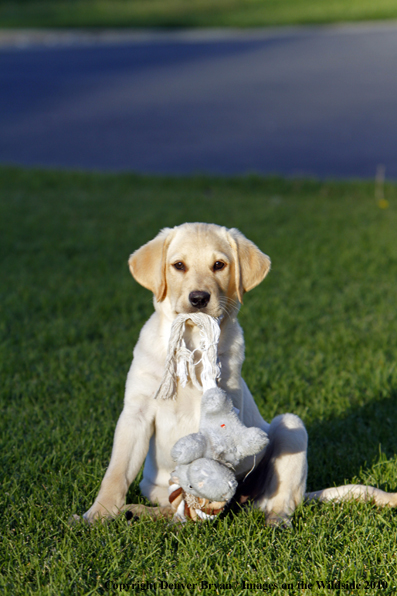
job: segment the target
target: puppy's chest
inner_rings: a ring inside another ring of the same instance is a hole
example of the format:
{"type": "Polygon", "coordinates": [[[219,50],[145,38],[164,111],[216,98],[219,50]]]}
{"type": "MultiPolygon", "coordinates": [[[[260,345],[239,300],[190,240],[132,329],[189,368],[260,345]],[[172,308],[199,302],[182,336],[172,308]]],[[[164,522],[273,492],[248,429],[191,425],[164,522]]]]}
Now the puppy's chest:
{"type": "Polygon", "coordinates": [[[176,441],[190,433],[198,432],[200,421],[202,392],[197,389],[190,383],[185,387],[181,387],[178,383],[177,393],[175,399],[171,399],[164,401],[158,411],[156,418],[156,425],[155,432],[157,440],[164,445],[164,441],[170,450],[176,441]]]}

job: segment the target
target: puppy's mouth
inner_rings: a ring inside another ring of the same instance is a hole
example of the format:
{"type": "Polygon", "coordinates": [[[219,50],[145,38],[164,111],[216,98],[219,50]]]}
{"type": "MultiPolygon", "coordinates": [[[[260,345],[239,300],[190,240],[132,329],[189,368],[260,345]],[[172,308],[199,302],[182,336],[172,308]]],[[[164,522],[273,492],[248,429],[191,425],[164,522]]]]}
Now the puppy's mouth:
{"type": "Polygon", "coordinates": [[[217,318],[225,314],[221,306],[219,305],[216,307],[209,306],[201,308],[194,307],[190,305],[187,305],[182,307],[178,307],[174,310],[176,315],[182,314],[201,313],[217,318]]]}

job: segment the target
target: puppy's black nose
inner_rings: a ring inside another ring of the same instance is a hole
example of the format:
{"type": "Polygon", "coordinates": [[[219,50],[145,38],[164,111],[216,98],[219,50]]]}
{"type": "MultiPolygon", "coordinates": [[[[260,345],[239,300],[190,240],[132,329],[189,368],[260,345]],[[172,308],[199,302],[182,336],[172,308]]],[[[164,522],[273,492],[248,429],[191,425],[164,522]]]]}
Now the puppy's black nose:
{"type": "Polygon", "coordinates": [[[189,295],[189,300],[192,306],[199,309],[206,307],[209,302],[210,298],[210,293],[203,291],[192,291],[189,295]]]}

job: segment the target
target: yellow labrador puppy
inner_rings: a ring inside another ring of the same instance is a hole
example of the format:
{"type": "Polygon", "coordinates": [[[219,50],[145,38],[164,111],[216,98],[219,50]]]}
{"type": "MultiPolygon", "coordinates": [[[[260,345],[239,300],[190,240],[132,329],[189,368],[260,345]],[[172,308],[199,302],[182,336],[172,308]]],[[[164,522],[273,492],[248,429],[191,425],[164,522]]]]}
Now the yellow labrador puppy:
{"type": "MultiPolygon", "coordinates": [[[[168,508],[168,481],[175,466],[169,451],[182,436],[199,431],[201,392],[191,383],[177,389],[176,399],[162,400],[153,398],[162,378],[172,322],[179,313],[202,312],[217,317],[223,314],[219,347],[222,375],[220,386],[228,392],[245,426],[258,426],[268,433],[270,441],[265,454],[256,456],[256,470],[249,475],[249,484],[242,486],[244,495],[253,497],[255,505],[265,513],[268,523],[287,519],[304,497],[307,471],[306,457],[307,435],[302,420],[291,414],[280,415],[269,424],[263,420],[253,398],[241,376],[244,351],[243,332],[237,320],[237,314],[245,292],[250,291],[262,281],[270,270],[270,259],[236,229],[228,229],[212,224],[194,223],[163,230],[152,240],[132,254],[129,261],[131,273],[138,282],[154,294],[154,312],[141,331],[127,379],[124,406],[116,428],[111,459],[96,500],[84,516],[86,520],[116,515],[125,508],[127,490],[145,461],[141,491],[164,515],[168,508]]],[[[198,346],[199,333],[196,327],[191,327],[185,338],[190,350],[198,346]]],[[[247,458],[236,471],[237,478],[244,478],[253,465],[253,458],[247,458]]]]}

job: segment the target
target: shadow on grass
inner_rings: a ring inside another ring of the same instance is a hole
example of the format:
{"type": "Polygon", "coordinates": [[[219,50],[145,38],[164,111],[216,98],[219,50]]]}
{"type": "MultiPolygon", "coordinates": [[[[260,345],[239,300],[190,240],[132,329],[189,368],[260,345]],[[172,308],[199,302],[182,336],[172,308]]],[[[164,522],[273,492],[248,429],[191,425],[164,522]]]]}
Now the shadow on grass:
{"type": "MultiPolygon", "coordinates": [[[[371,468],[379,460],[381,452],[384,460],[397,454],[397,389],[393,388],[389,396],[378,401],[373,401],[362,406],[352,408],[342,416],[314,422],[307,428],[309,436],[309,447],[308,458],[309,464],[308,489],[313,490],[356,481],[364,482],[366,478],[362,468],[371,468]]],[[[380,478],[381,483],[386,482],[380,487],[393,492],[397,490],[397,473],[395,483],[390,485],[387,479],[380,478]]]]}

